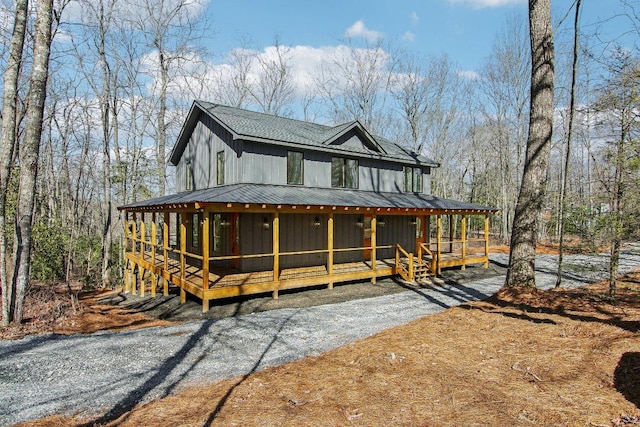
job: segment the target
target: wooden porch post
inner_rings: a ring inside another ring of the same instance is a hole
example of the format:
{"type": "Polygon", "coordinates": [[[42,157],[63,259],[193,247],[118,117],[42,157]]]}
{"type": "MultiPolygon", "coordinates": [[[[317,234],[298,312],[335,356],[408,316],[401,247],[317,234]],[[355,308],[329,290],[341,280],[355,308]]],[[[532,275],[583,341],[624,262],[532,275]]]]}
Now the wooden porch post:
{"type": "Polygon", "coordinates": [[[209,234],[210,226],[209,217],[210,217],[208,209],[206,207],[203,214],[202,237],[202,266],[203,284],[203,288],[202,311],[206,313],[209,309],[209,300],[206,294],[209,287],[209,250],[210,246],[209,241],[210,237],[209,234]]]}
{"type": "MultiPolygon", "coordinates": [[[[138,244],[137,239],[137,215],[134,211],[132,214],[132,249],[131,251],[134,258],[137,258],[137,251],[136,245],[138,244]]],[[[136,293],[136,285],[137,279],[135,269],[136,263],[134,263],[133,266],[131,278],[131,285],[130,292],[134,294],[136,293]]]]}
{"type": "Polygon", "coordinates": [[[151,234],[151,249],[152,247],[151,262],[152,266],[151,273],[151,296],[154,297],[156,296],[157,279],[156,260],[157,238],[157,223],[156,225],[157,216],[155,212],[152,213],[151,234]]]}
{"type": "Polygon", "coordinates": [[[436,221],[436,245],[437,261],[436,274],[439,275],[441,274],[441,244],[442,222],[442,216],[439,214],[436,221]]]}
{"type": "Polygon", "coordinates": [[[130,226],[129,219],[128,211],[125,210],[124,225],[125,229],[124,230],[124,237],[125,235],[124,244],[124,249],[123,247],[124,255],[125,268],[124,273],[124,293],[128,293],[130,286],[130,273],[129,262],[127,258],[127,250],[129,243],[130,238],[129,227],[130,226]]]}
{"type": "Polygon", "coordinates": [[[334,219],[333,212],[328,214],[328,240],[327,244],[328,252],[327,266],[327,270],[329,277],[328,289],[333,289],[333,284],[332,277],[333,273],[334,255],[333,249],[334,243],[334,219]]]}
{"type": "Polygon", "coordinates": [[[449,253],[453,254],[453,250],[454,230],[454,221],[453,223],[454,216],[452,215],[448,215],[449,227],[449,253]]]}
{"type": "MultiPolygon", "coordinates": [[[[163,273],[168,275],[168,255],[169,241],[170,213],[167,211],[164,212],[163,229],[163,273]]],[[[163,277],[163,293],[166,297],[168,294],[168,280],[163,277]]]]}
{"type": "Polygon", "coordinates": [[[466,216],[462,214],[461,219],[461,238],[462,244],[461,242],[462,247],[461,249],[462,263],[461,270],[465,270],[466,268],[466,216]]]}
{"type": "Polygon", "coordinates": [[[275,211],[273,218],[273,257],[273,281],[276,282],[276,287],[273,292],[273,298],[276,299],[278,298],[278,288],[277,290],[279,279],[279,212],[275,211]]]}
{"type": "Polygon", "coordinates": [[[489,264],[489,215],[485,214],[484,226],[484,230],[485,256],[484,268],[488,268],[489,264]]]}
{"type": "MultiPolygon", "coordinates": [[[[141,211],[140,236],[140,257],[143,262],[145,258],[146,244],[145,213],[141,211]]],[[[138,267],[139,277],[139,286],[140,296],[145,296],[145,285],[144,278],[145,270],[141,262],[138,267]]]]}
{"type": "Polygon", "coordinates": [[[374,275],[371,279],[371,283],[374,284],[376,283],[376,259],[377,255],[376,250],[377,243],[376,242],[377,220],[377,217],[374,215],[371,220],[371,268],[374,275]]]}
{"type": "Polygon", "coordinates": [[[180,243],[180,303],[182,304],[186,303],[186,293],[184,289],[184,283],[186,275],[186,262],[185,255],[186,251],[187,239],[187,215],[185,210],[180,213],[181,218],[180,227],[180,237],[179,235],[180,243]]]}

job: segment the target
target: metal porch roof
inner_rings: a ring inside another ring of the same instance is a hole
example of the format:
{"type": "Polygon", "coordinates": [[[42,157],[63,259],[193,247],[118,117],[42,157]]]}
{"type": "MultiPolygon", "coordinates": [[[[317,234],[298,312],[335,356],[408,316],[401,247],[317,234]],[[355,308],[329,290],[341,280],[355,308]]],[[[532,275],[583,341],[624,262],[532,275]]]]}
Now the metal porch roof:
{"type": "Polygon", "coordinates": [[[236,204],[256,204],[298,206],[329,206],[383,208],[416,209],[431,209],[443,211],[465,211],[496,212],[497,208],[436,197],[430,195],[414,193],[391,193],[332,188],[315,188],[311,187],[241,183],[222,186],[212,188],[174,194],[133,203],[119,207],[120,210],[138,211],[147,210],[158,210],[172,205],[187,204],[229,203],[236,204]]]}

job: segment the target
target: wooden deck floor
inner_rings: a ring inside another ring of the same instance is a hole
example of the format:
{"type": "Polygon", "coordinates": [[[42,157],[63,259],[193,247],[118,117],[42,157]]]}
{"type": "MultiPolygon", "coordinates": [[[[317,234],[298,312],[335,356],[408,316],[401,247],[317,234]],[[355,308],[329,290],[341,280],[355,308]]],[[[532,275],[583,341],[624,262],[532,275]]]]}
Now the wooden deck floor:
{"type": "MultiPolygon", "coordinates": [[[[166,268],[163,253],[156,253],[154,261],[150,252],[146,252],[143,258],[140,253],[127,252],[126,257],[129,262],[125,288],[144,294],[151,285],[150,291],[154,294],[160,278],[164,280],[164,291],[167,292],[167,284],[177,285],[181,290],[181,300],[185,299],[185,291],[203,299],[203,311],[208,310],[209,300],[244,295],[272,292],[275,299],[280,290],[322,285],[332,287],[334,283],[358,280],[371,280],[375,282],[376,278],[398,274],[394,259],[384,259],[376,260],[376,269],[372,268],[371,260],[334,264],[330,275],[326,265],[283,269],[279,271],[279,277],[275,281],[273,271],[238,272],[237,270],[214,268],[210,270],[207,286],[203,282],[203,269],[199,266],[185,263],[184,280],[181,276],[180,260],[173,256],[168,256],[166,268]],[[150,276],[151,284],[146,282],[150,276]],[[139,274],[132,274],[134,270],[139,274]]],[[[488,258],[481,254],[470,254],[464,259],[457,253],[442,253],[439,260],[438,273],[440,268],[466,265],[476,263],[487,263],[488,258]]]]}

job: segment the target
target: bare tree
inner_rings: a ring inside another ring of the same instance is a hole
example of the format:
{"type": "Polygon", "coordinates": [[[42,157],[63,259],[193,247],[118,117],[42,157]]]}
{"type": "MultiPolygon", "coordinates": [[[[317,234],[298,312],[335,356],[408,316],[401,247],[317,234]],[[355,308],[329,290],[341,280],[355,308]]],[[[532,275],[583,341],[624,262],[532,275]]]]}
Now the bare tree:
{"type": "Polygon", "coordinates": [[[607,167],[602,173],[601,181],[609,199],[609,210],[606,214],[609,243],[610,243],[609,292],[611,296],[615,296],[621,243],[624,236],[625,224],[630,224],[638,212],[633,200],[627,200],[634,192],[628,191],[640,181],[638,177],[640,168],[640,144],[638,143],[640,114],[638,114],[640,106],[640,61],[630,55],[625,49],[617,48],[609,66],[611,76],[601,90],[596,107],[604,116],[600,125],[608,143],[604,153],[603,161],[607,167]]]}
{"type": "Polygon", "coordinates": [[[155,129],[157,176],[157,194],[164,195],[166,191],[167,178],[166,169],[168,135],[170,124],[167,112],[170,98],[169,88],[175,75],[175,70],[190,54],[195,48],[195,41],[202,37],[197,27],[198,19],[196,11],[199,3],[188,0],[143,0],[142,10],[133,24],[141,33],[148,47],[154,49],[154,87],[150,95],[156,102],[156,120],[151,123],[155,129]]]}
{"type": "Polygon", "coordinates": [[[245,38],[241,38],[239,47],[229,52],[227,60],[228,64],[220,69],[217,76],[217,98],[223,103],[230,106],[241,108],[245,108],[249,103],[251,79],[250,78],[252,65],[257,53],[248,47],[248,42],[245,38]]]}
{"type": "Polygon", "coordinates": [[[20,147],[19,162],[20,160],[19,188],[16,217],[16,250],[14,262],[15,299],[13,319],[17,324],[22,321],[25,294],[28,281],[30,277],[32,232],[33,216],[38,165],[48,73],[50,51],[52,36],[53,0],[39,0],[33,54],[33,68],[31,74],[29,90],[27,96],[27,107],[25,115],[25,136],[20,147]]]}
{"type": "Polygon", "coordinates": [[[328,112],[333,122],[338,123],[354,120],[360,120],[365,127],[377,133],[384,134],[384,121],[386,101],[390,80],[395,64],[392,56],[383,49],[382,45],[379,41],[376,45],[359,48],[351,43],[340,47],[337,51],[332,61],[324,63],[321,69],[321,74],[315,81],[316,90],[320,99],[327,106],[328,112]]]}
{"type": "Polygon", "coordinates": [[[492,46],[492,52],[481,70],[480,87],[486,101],[484,108],[484,120],[489,123],[494,135],[490,141],[490,150],[499,166],[495,178],[499,183],[500,196],[496,201],[499,209],[500,233],[502,239],[507,240],[510,234],[520,180],[522,174],[528,117],[528,108],[530,81],[526,78],[528,69],[530,69],[530,59],[527,55],[527,42],[524,29],[525,23],[518,17],[510,16],[505,26],[498,34],[492,46]]]}
{"type": "Polygon", "coordinates": [[[290,115],[290,111],[286,110],[288,104],[292,102],[294,93],[294,89],[290,61],[290,49],[281,45],[277,36],[273,46],[268,48],[263,54],[255,56],[259,66],[259,71],[256,83],[250,86],[250,94],[263,112],[277,116],[290,115]]]}
{"type": "Polygon", "coordinates": [[[575,8],[573,56],[571,85],[570,94],[569,117],[568,129],[566,137],[566,145],[563,178],[560,191],[559,216],[559,254],[557,275],[555,287],[559,287],[562,281],[564,240],[564,213],[566,206],[566,191],[568,180],[571,155],[571,141],[573,132],[573,128],[575,108],[575,103],[576,85],[578,65],[578,44],[579,28],[578,28],[581,0],[576,0],[575,8]]]}
{"type": "Polygon", "coordinates": [[[522,181],[516,207],[511,238],[509,265],[505,285],[512,287],[535,287],[535,253],[538,220],[542,213],[553,127],[554,71],[554,50],[550,0],[529,0],[529,18],[532,65],[531,74],[531,92],[529,129],[522,181]]]}
{"type": "Polygon", "coordinates": [[[4,93],[2,115],[2,133],[0,142],[0,280],[2,287],[2,325],[7,326],[13,318],[13,310],[14,292],[11,279],[12,272],[7,272],[7,256],[6,198],[11,166],[14,154],[14,149],[17,137],[17,119],[18,85],[22,60],[26,26],[27,22],[28,0],[17,0],[15,10],[14,25],[8,62],[4,74],[4,93]]]}

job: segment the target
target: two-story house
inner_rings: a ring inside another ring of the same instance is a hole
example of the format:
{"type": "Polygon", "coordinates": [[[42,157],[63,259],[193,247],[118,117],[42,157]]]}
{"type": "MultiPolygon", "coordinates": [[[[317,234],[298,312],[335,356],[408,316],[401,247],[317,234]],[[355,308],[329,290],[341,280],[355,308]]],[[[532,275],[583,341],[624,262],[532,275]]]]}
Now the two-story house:
{"type": "Polygon", "coordinates": [[[488,262],[488,218],[493,208],[430,196],[431,170],[439,164],[382,137],[373,135],[357,121],[330,127],[199,101],[195,101],[169,158],[175,167],[177,193],[120,207],[126,214],[126,289],[144,293],[146,273],[151,279],[151,292],[155,293],[159,278],[163,279],[165,293],[169,282],[180,287],[183,302],[187,291],[203,300],[203,310],[207,310],[210,299],[267,292],[277,297],[278,290],[337,283],[400,274],[407,280],[439,272],[442,267],[488,262]],[[468,239],[467,217],[471,215],[484,217],[483,228],[476,239],[468,239]],[[449,240],[442,242],[442,215],[448,216],[449,240]],[[473,241],[481,243],[481,253],[466,253],[473,241]],[[435,230],[432,234],[431,217],[436,217],[435,230]],[[454,240],[454,224],[460,237],[454,240]]]}

